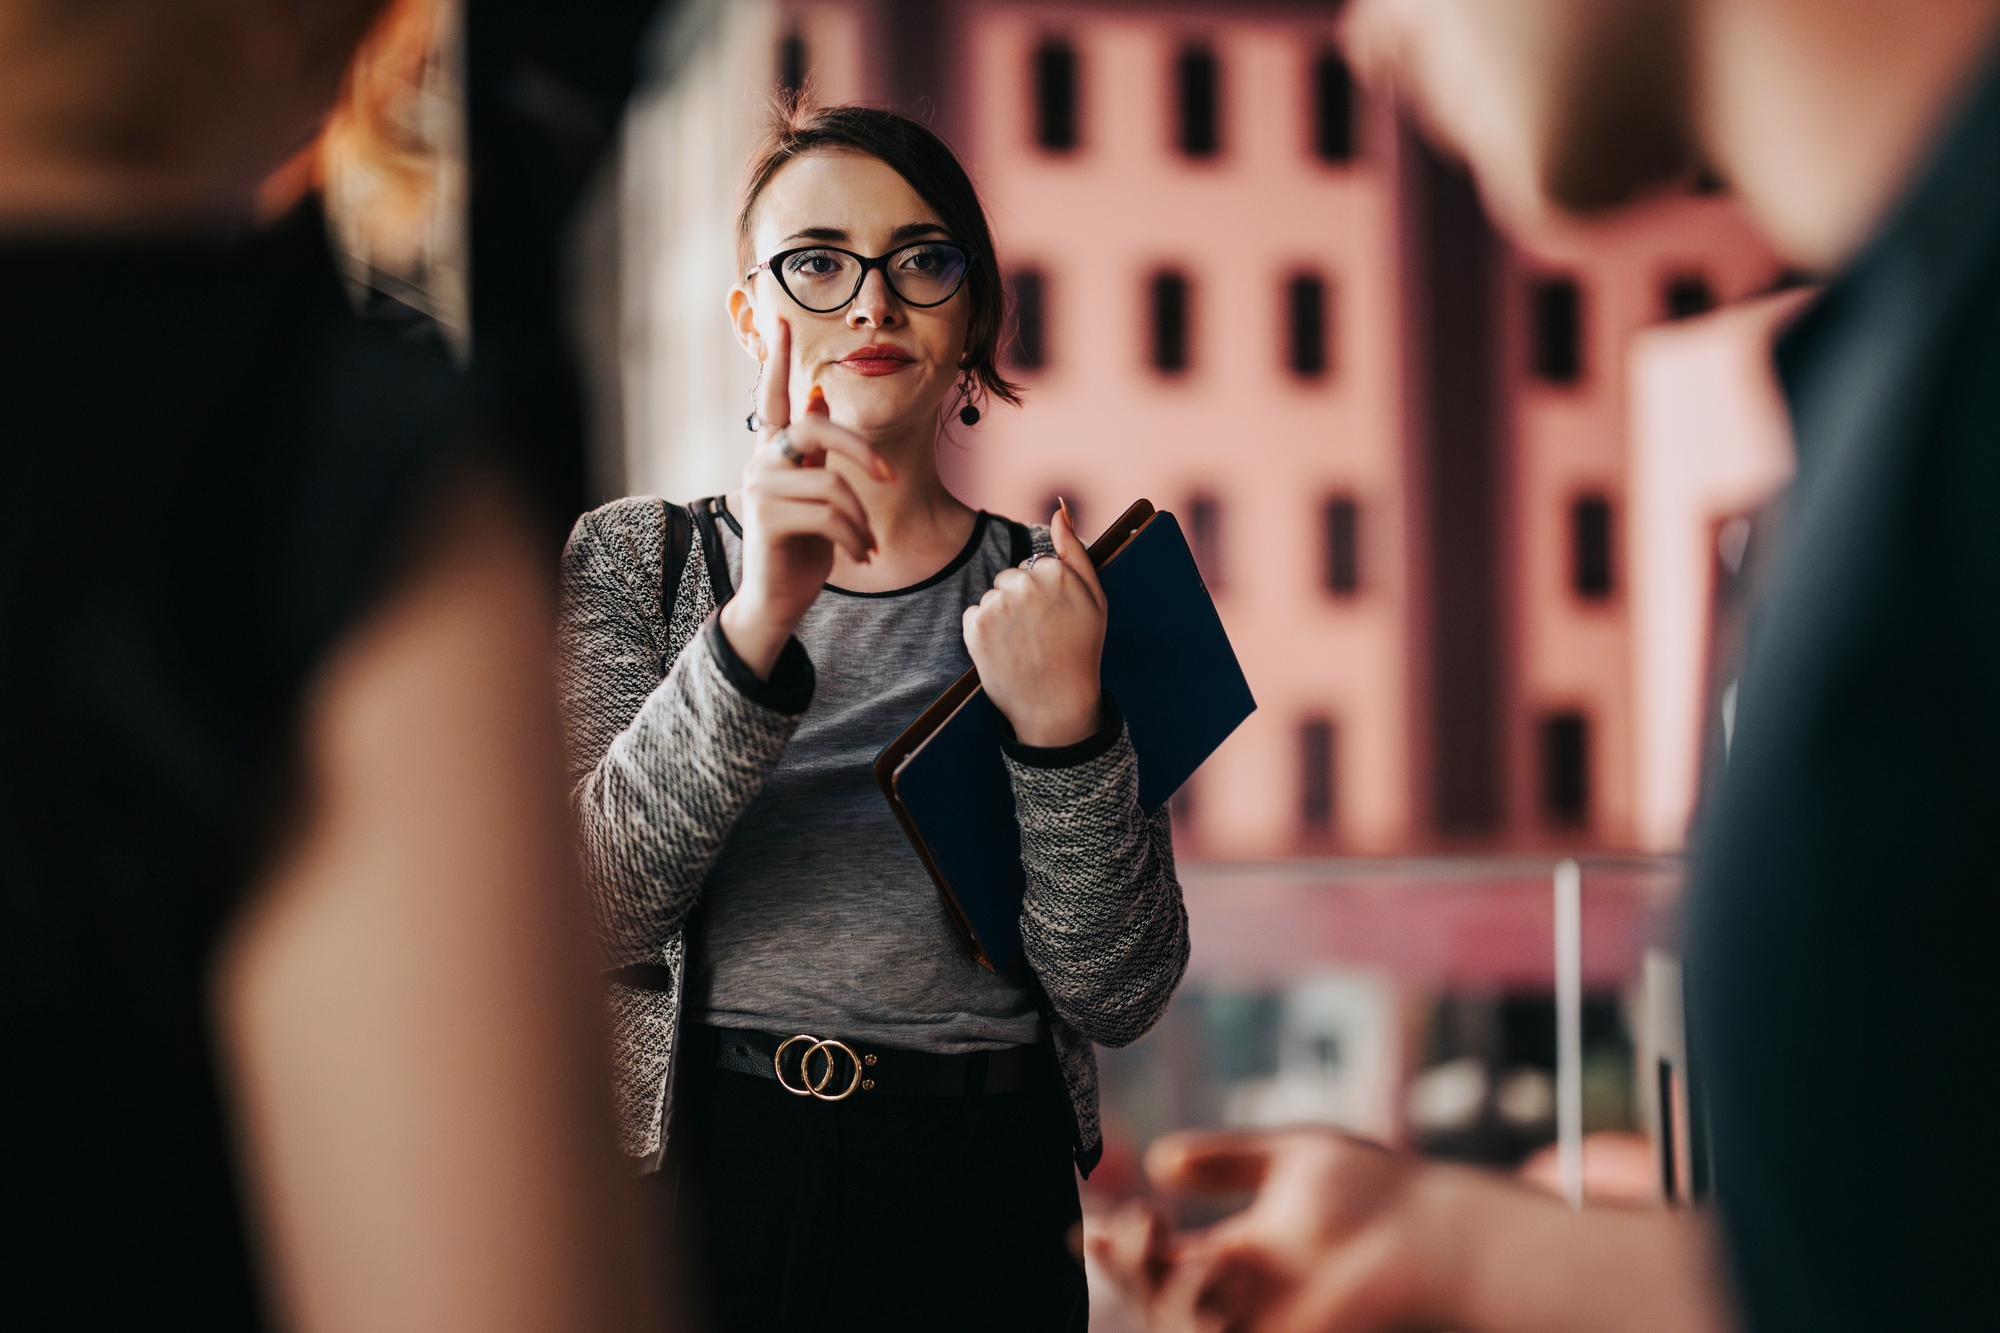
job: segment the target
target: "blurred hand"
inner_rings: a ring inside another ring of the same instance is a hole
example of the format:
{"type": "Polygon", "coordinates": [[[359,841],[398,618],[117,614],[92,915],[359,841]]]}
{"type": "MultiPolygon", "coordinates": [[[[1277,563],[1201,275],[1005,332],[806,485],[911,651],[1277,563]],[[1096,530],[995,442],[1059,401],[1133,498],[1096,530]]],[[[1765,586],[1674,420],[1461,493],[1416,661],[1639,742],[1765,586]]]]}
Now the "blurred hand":
{"type": "Polygon", "coordinates": [[[1251,1207],[1205,1230],[1172,1237],[1157,1218],[1135,1207],[1116,1217],[1093,1240],[1093,1257],[1132,1291],[1154,1328],[1166,1330],[1229,1330],[1233,1333],[1351,1333],[1440,1326],[1444,1274],[1425,1269],[1416,1239],[1415,1195],[1427,1168],[1417,1161],[1330,1131],[1300,1130],[1267,1134],[1201,1133],[1168,1136],[1147,1152],[1147,1172],[1167,1191],[1204,1193],[1256,1192],[1251,1207]]]}
{"type": "Polygon", "coordinates": [[[1101,698],[1100,672],[1107,603],[1084,545],[1075,534],[1065,513],[1059,511],[1050,521],[1056,553],[1001,572],[979,603],[967,609],[963,617],[964,640],[985,689],[1024,745],[1060,748],[1089,738],[1099,726],[1101,698]]]}
{"type": "Polygon", "coordinates": [[[815,388],[804,415],[794,422],[790,401],[791,341],[789,323],[781,317],[762,380],[760,443],[746,467],[736,509],[743,531],[744,556],[742,584],[721,613],[721,626],[732,648],[760,678],[767,678],[784,645],[819,594],[832,569],[837,544],[859,563],[865,563],[877,545],[865,510],[853,487],[826,463],[831,455],[843,456],[882,481],[894,479],[889,466],[862,438],[830,421],[824,399],[815,388]],[[784,453],[786,442],[798,457],[784,453]]]}

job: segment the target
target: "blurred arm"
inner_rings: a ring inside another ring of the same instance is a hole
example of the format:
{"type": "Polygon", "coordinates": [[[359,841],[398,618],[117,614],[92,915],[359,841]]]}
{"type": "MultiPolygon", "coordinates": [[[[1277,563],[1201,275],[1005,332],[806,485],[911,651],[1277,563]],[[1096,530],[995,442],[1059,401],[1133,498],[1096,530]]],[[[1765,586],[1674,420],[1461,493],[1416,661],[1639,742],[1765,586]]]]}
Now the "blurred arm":
{"type": "Polygon", "coordinates": [[[602,1006],[564,801],[549,648],[551,606],[536,552],[500,500],[477,488],[450,504],[410,578],[332,657],[309,698],[302,725],[303,804],[298,828],[219,956],[216,986],[219,1034],[234,1084],[252,1202],[281,1322],[303,1329],[621,1329],[653,1326],[659,1256],[648,1255],[634,1191],[613,1150],[602,1006]]]}
{"type": "Polygon", "coordinates": [[[1431,1246],[1457,1245],[1461,1260],[1448,1287],[1454,1327],[1500,1333],[1724,1333],[1734,1322],[1726,1316],[1711,1227],[1703,1216],[1667,1209],[1587,1208],[1580,1212],[1503,1178],[1472,1170],[1434,1168],[1440,1174],[1428,1184],[1431,1246]]]}
{"type": "Polygon", "coordinates": [[[1148,1173],[1169,1190],[1255,1193],[1249,1208],[1205,1230],[1174,1238],[1142,1211],[1129,1211],[1091,1244],[1102,1263],[1133,1287],[1161,1329],[1225,1327],[1245,1333],[1382,1333],[1411,1328],[1450,1328],[1466,1333],[1724,1333],[1732,1327],[1708,1222],[1677,1210],[1598,1208],[1577,1211],[1491,1172],[1428,1163],[1326,1130],[1294,1130],[1266,1134],[1208,1133],[1168,1136],[1148,1151],[1148,1173]]]}

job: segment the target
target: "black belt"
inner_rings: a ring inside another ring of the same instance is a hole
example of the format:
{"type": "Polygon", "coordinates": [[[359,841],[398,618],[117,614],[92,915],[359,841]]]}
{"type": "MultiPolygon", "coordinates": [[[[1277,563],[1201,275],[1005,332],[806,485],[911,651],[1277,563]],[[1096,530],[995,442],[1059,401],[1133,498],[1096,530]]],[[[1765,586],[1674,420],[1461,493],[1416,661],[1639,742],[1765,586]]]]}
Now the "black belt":
{"type": "Polygon", "coordinates": [[[924,1052],[860,1041],[846,1041],[803,1034],[784,1036],[757,1031],[690,1025],[688,1056],[725,1070],[773,1080],[793,1094],[831,1102],[856,1095],[958,1097],[1011,1093],[1027,1087],[1037,1067],[1040,1046],[1018,1046],[953,1055],[924,1052]]]}

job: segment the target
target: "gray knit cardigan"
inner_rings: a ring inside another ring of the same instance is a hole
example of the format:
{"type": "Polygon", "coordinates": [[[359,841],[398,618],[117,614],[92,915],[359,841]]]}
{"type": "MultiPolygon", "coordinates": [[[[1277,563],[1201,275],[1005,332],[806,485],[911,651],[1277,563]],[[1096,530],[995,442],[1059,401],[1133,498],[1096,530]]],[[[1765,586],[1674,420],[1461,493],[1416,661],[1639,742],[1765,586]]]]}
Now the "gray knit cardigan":
{"type": "MultiPolygon", "coordinates": [[[[684,969],[683,926],[736,818],[760,791],[801,720],[753,701],[731,683],[701,630],[716,609],[701,541],[692,543],[669,616],[661,606],[667,527],[664,501],[636,496],[601,507],[579,519],[563,554],[559,644],[572,796],[605,967],[663,963],[670,983],[656,989],[609,985],[621,1143],[627,1153],[656,1169],[664,1152],[684,969]]],[[[1106,753],[1068,768],[1037,768],[1009,760],[1028,884],[1020,922],[1025,955],[1046,998],[1043,1007],[1073,1109],[1077,1163],[1087,1174],[1102,1152],[1094,1043],[1117,1048],[1138,1039],[1158,1021],[1186,969],[1188,923],[1175,871],[1167,811],[1144,817],[1137,802],[1137,761],[1126,734],[1106,753]]],[[[1034,528],[1035,550],[1051,549],[1047,528],[1034,528]]]]}

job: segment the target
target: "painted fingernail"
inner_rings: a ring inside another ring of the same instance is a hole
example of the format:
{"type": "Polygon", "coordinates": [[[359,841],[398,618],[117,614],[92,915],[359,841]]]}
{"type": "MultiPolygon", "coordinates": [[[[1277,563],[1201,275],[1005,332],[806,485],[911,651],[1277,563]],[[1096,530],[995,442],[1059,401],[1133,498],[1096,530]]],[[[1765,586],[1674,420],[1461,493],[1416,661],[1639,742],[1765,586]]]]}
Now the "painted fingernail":
{"type": "Polygon", "coordinates": [[[830,416],[830,410],[827,405],[825,395],[822,387],[816,384],[811,387],[808,395],[807,410],[808,414],[830,416]]]}
{"type": "Polygon", "coordinates": [[[1057,497],[1060,510],[1066,522],[1074,533],[1075,527],[1074,520],[1065,498],[1060,496],[1057,497]]]}

